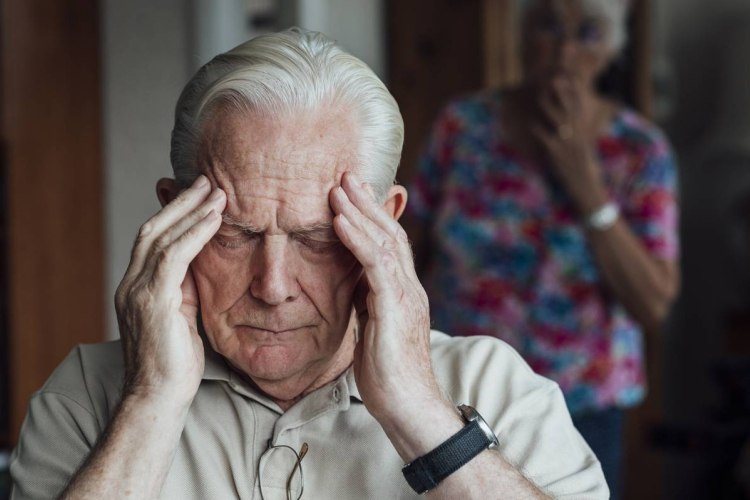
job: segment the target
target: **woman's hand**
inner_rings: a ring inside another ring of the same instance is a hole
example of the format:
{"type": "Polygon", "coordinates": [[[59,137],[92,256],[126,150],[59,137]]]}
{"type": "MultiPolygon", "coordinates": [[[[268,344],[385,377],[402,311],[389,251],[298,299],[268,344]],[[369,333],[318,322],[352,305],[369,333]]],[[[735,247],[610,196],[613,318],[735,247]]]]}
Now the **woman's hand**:
{"type": "Polygon", "coordinates": [[[582,216],[587,216],[608,202],[607,195],[602,182],[600,168],[596,155],[596,129],[587,122],[587,118],[598,113],[587,113],[584,104],[584,91],[579,84],[569,78],[559,77],[554,80],[551,88],[542,90],[539,97],[541,120],[531,127],[532,134],[541,146],[556,175],[582,216]]]}
{"type": "Polygon", "coordinates": [[[348,173],[343,176],[341,187],[334,188],[331,193],[331,204],[336,214],[334,228],[342,242],[354,255],[364,268],[364,274],[355,292],[355,306],[359,323],[360,337],[355,351],[354,370],[358,389],[369,412],[382,423],[396,414],[407,415],[411,409],[424,407],[427,402],[441,399],[440,390],[431,365],[429,308],[427,296],[416,275],[411,249],[405,231],[373,196],[371,191],[360,184],[353,174],[348,173]]]}
{"type": "Polygon", "coordinates": [[[189,405],[197,391],[204,369],[203,345],[197,328],[198,294],[188,266],[220,227],[222,212],[226,204],[226,194],[218,188],[210,194],[210,184],[206,176],[200,176],[190,188],[184,191],[141,227],[134,246],[129,266],[115,296],[116,310],[125,357],[126,382],[123,394],[158,400],[183,406],[189,405]]]}

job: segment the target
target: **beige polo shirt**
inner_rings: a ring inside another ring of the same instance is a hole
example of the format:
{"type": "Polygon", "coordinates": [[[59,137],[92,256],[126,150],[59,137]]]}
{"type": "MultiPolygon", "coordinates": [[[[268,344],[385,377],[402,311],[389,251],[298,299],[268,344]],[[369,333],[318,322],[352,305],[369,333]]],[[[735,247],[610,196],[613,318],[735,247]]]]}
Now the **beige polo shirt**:
{"type": "MultiPolygon", "coordinates": [[[[161,498],[172,500],[215,499],[287,499],[287,481],[295,499],[303,487],[305,500],[418,499],[401,474],[403,463],[379,425],[362,403],[351,371],[307,396],[285,413],[267,397],[245,384],[208,345],[206,367],[202,382],[191,407],[161,498]],[[309,448],[301,463],[302,475],[292,472],[304,442],[309,448]]],[[[432,331],[432,353],[435,370],[445,391],[455,402],[473,405],[496,431],[502,454],[555,499],[604,500],[610,496],[598,461],[574,427],[557,384],[535,374],[511,347],[496,339],[487,337],[455,338],[432,331]]],[[[116,408],[123,377],[123,360],[119,341],[76,347],[39,392],[32,396],[18,446],[11,457],[12,500],[55,499],[93,447],[116,408]]],[[[506,498],[502,491],[496,498],[506,498]]]]}

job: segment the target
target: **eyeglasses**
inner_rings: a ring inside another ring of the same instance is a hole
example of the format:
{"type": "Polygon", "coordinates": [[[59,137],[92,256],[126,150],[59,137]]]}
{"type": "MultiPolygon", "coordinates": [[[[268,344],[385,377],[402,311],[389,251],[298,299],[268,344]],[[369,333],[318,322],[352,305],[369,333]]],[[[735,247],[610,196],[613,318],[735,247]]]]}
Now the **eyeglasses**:
{"type": "Polygon", "coordinates": [[[267,500],[264,491],[264,475],[269,474],[265,481],[268,489],[281,488],[272,484],[278,484],[285,474],[279,472],[287,468],[285,465],[293,461],[293,466],[290,473],[286,478],[286,492],[287,500],[301,500],[304,489],[304,476],[302,466],[302,461],[307,453],[308,449],[308,443],[303,443],[299,453],[292,447],[285,445],[272,445],[271,439],[269,439],[267,448],[260,458],[258,477],[261,500],[267,500]],[[299,469],[299,479],[295,482],[295,477],[299,469]],[[296,492],[298,488],[299,492],[295,499],[292,494],[296,492]],[[270,470],[267,466],[270,461],[272,463],[270,470]]]}
{"type": "Polygon", "coordinates": [[[555,15],[545,15],[535,19],[531,25],[534,35],[540,38],[553,38],[557,41],[566,38],[573,39],[584,46],[589,46],[597,44],[603,40],[604,36],[603,30],[598,22],[592,20],[583,22],[574,29],[567,27],[565,22],[559,17],[555,15]]]}

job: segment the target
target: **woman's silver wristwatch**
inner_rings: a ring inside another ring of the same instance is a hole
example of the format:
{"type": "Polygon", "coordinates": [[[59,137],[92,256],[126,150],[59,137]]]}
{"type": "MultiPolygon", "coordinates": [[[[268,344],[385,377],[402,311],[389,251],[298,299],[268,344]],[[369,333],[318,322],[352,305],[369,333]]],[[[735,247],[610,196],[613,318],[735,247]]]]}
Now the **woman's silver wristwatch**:
{"type": "Polygon", "coordinates": [[[588,229],[592,229],[598,231],[604,231],[615,225],[620,215],[620,208],[615,202],[608,202],[589,215],[585,220],[585,225],[588,229]]]}
{"type": "Polygon", "coordinates": [[[406,480],[413,490],[419,494],[424,493],[436,487],[439,483],[471,460],[487,448],[493,448],[498,446],[498,441],[492,429],[473,407],[466,405],[459,405],[458,409],[462,418],[467,425],[461,430],[431,452],[416,459],[403,467],[402,472],[406,480]]]}

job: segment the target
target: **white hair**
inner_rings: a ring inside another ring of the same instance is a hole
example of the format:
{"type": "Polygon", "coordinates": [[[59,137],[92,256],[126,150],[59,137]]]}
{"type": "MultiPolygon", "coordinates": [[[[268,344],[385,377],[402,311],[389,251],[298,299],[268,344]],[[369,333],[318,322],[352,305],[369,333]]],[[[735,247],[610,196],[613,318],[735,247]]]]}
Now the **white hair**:
{"type": "MultiPolygon", "coordinates": [[[[607,44],[610,51],[614,54],[619,53],[624,47],[628,40],[627,31],[628,0],[578,0],[584,12],[592,17],[605,20],[608,24],[607,28],[607,44]]],[[[515,0],[516,12],[520,21],[519,26],[523,26],[529,12],[538,4],[540,0],[515,0]]]]}
{"type": "Polygon", "coordinates": [[[282,117],[294,114],[320,111],[324,113],[342,111],[350,113],[357,126],[358,142],[355,153],[357,174],[363,182],[371,184],[378,198],[384,200],[389,189],[393,185],[400,160],[404,134],[404,125],[397,103],[382,82],[366,64],[346,52],[333,40],[320,33],[292,28],[281,32],[258,36],[215,58],[200,69],[184,88],[176,106],[170,156],[175,178],[182,184],[188,184],[199,175],[198,151],[201,141],[202,125],[213,112],[250,112],[282,117]]]}

